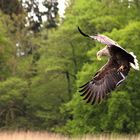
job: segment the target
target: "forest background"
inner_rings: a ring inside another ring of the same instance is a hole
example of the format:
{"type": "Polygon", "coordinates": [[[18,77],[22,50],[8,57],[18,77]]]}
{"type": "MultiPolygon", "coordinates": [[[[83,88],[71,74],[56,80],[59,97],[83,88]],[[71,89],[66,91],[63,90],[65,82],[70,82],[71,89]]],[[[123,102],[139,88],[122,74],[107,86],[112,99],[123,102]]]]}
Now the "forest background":
{"type": "Polygon", "coordinates": [[[135,134],[140,132],[140,72],[132,70],[125,82],[102,103],[93,106],[85,103],[80,96],[78,87],[91,79],[93,75],[107,60],[105,60],[98,62],[96,58],[96,52],[104,46],[84,37],[79,34],[77,27],[80,26],[86,33],[91,34],[100,33],[108,36],[119,43],[124,48],[130,52],[133,51],[137,56],[138,60],[140,60],[140,0],[72,0],[68,2],[64,17],[60,17],[58,14],[58,2],[54,1],[44,0],[43,4],[46,8],[46,11],[41,12],[37,0],[27,0],[23,1],[15,0],[0,0],[0,87],[0,130],[24,130],[39,131],[46,130],[49,132],[55,132],[70,135],[77,135],[91,133],[130,133],[135,134]],[[44,22],[43,17],[47,18],[44,22]]]}

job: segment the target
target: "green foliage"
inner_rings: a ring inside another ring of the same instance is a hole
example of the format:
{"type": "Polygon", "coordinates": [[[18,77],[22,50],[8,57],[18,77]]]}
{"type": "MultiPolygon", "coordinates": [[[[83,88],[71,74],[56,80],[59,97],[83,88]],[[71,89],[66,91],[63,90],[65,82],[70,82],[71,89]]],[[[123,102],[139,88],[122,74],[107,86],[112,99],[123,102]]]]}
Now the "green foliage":
{"type": "Polygon", "coordinates": [[[12,16],[12,14],[17,14],[21,13],[23,9],[22,8],[21,2],[17,1],[19,0],[14,0],[11,2],[8,0],[3,0],[5,1],[0,1],[0,8],[4,13],[12,16]]]}
{"type": "Polygon", "coordinates": [[[4,19],[8,20],[8,17],[3,15],[4,14],[0,13],[0,81],[3,80],[10,75],[13,69],[11,66],[11,63],[14,63],[15,60],[13,56],[14,52],[14,47],[11,40],[8,36],[8,29],[6,28],[4,20],[6,20],[4,19]]]}
{"type": "Polygon", "coordinates": [[[23,118],[23,114],[24,116],[26,111],[25,108],[26,101],[25,100],[28,93],[28,84],[24,81],[18,78],[9,78],[9,79],[3,82],[0,82],[0,116],[0,121],[1,129],[7,128],[9,129],[14,128],[13,125],[13,123],[16,128],[16,126],[20,127],[21,124],[18,121],[23,118]]]}

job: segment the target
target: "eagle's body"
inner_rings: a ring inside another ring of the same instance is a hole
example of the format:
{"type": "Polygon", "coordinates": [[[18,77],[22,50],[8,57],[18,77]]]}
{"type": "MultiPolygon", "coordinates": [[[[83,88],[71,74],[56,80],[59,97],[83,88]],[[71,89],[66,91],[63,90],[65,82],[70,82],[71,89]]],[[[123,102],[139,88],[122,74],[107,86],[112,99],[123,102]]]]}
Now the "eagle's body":
{"type": "Polygon", "coordinates": [[[109,58],[108,61],[94,76],[91,81],[88,82],[82,86],[80,92],[82,92],[81,96],[84,96],[84,100],[93,104],[97,102],[98,103],[102,101],[102,99],[106,98],[107,94],[111,92],[113,90],[124,81],[129,72],[131,67],[132,67],[137,70],[139,70],[138,62],[135,55],[133,53],[129,53],[125,50],[117,43],[111,39],[103,35],[99,35],[89,36],[84,33],[78,28],[81,34],[87,37],[89,37],[102,43],[107,45],[101,50],[97,52],[97,57],[106,56],[110,57],[109,58]]]}

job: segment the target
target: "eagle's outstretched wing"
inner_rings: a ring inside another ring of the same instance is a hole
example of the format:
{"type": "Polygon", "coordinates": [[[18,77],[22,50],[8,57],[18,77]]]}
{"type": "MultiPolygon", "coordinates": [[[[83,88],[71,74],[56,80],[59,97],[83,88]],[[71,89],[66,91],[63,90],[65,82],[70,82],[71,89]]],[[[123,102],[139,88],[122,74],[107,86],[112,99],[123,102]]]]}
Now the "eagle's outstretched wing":
{"type": "Polygon", "coordinates": [[[83,35],[83,36],[88,37],[92,39],[97,40],[97,41],[103,43],[101,44],[105,44],[109,46],[111,45],[115,45],[119,47],[120,47],[118,43],[108,37],[104,35],[96,34],[92,36],[86,34],[78,27],[79,32],[83,35]]]}
{"type": "Polygon", "coordinates": [[[88,104],[88,102],[91,102],[92,104],[96,103],[100,103],[103,99],[107,97],[107,94],[114,90],[114,89],[124,81],[129,71],[129,69],[127,69],[124,71],[119,71],[120,66],[116,61],[115,59],[110,58],[108,62],[95,74],[91,81],[87,82],[87,83],[80,87],[81,89],[82,90],[78,91],[82,93],[81,96],[84,96],[84,100],[86,100],[88,104]]]}

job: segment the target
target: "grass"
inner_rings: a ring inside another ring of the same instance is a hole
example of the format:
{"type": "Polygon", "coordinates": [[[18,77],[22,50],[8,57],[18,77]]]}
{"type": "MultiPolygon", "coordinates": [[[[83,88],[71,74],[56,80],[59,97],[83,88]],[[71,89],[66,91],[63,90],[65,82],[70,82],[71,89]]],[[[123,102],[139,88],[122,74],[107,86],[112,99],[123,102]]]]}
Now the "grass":
{"type": "Polygon", "coordinates": [[[81,136],[76,138],[70,138],[56,134],[52,134],[45,132],[0,132],[0,140],[140,140],[140,135],[118,135],[114,134],[108,135],[99,135],[87,136],[89,135],[85,136],[81,136]]]}

